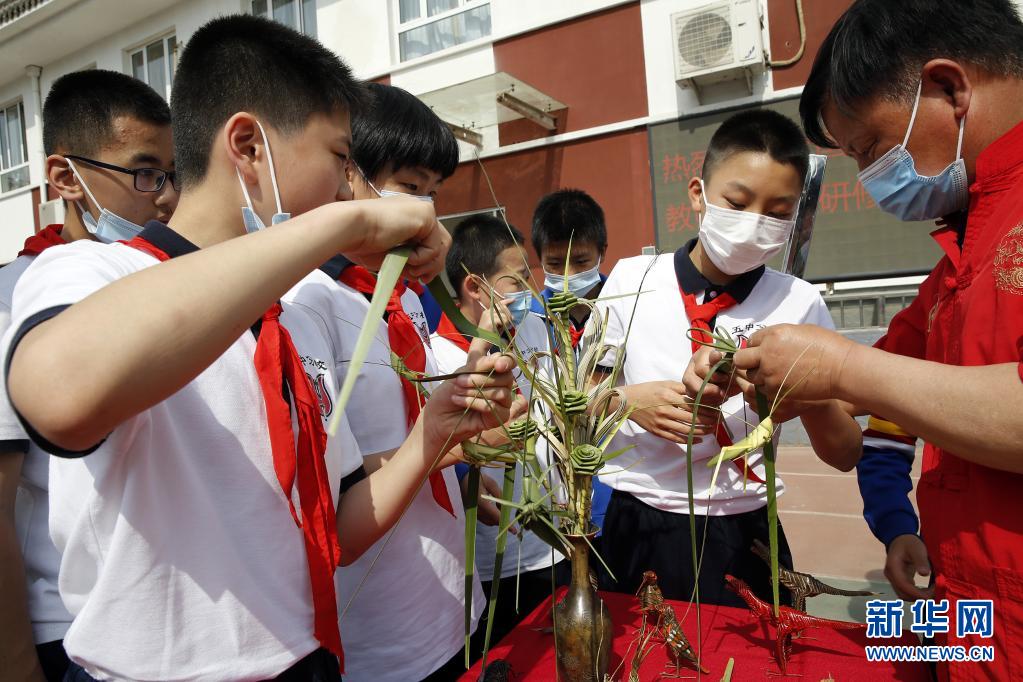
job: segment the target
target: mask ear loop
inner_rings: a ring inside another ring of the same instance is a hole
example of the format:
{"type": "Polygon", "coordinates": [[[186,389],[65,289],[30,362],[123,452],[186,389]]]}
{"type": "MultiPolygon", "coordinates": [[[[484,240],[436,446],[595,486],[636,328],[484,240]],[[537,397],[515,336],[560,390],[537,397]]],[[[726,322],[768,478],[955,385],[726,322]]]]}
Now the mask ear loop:
{"type": "Polygon", "coordinates": [[[267,136],[263,127],[257,119],[256,123],[263,137],[270,170],[271,180],[273,190],[278,214],[283,212],[275,170],[275,166],[272,155],[271,147],[267,136]]]}
{"type": "Polygon", "coordinates": [[[922,79],[918,84],[918,88],[909,123],[901,146],[905,149],[911,134],[917,114],[922,92],[922,79]]]}
{"type": "Polygon", "coordinates": [[[102,213],[103,209],[94,196],[75,166],[72,160],[65,157],[69,167],[73,174],[80,184],[88,197],[101,213],[102,213]]]}
{"type": "Polygon", "coordinates": [[[246,202],[246,206],[249,210],[254,212],[253,205],[245,183],[239,170],[236,166],[236,173],[246,202]]]}
{"type": "Polygon", "coordinates": [[[957,144],[956,161],[962,158],[961,155],[961,151],[963,143],[964,135],[964,128],[966,115],[965,112],[963,116],[960,120],[958,141],[957,144]]]}

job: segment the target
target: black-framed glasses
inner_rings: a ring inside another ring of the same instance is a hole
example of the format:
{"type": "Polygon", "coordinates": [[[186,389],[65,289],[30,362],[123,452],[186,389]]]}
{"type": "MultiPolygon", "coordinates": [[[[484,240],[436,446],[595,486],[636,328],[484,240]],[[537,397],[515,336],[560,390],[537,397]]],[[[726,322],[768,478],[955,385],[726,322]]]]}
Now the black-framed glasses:
{"type": "Polygon", "coordinates": [[[132,175],[135,189],[141,192],[156,192],[162,189],[169,178],[174,189],[180,191],[175,172],[156,168],[145,168],[131,169],[75,155],[65,155],[65,158],[83,162],[93,166],[132,175]]]}

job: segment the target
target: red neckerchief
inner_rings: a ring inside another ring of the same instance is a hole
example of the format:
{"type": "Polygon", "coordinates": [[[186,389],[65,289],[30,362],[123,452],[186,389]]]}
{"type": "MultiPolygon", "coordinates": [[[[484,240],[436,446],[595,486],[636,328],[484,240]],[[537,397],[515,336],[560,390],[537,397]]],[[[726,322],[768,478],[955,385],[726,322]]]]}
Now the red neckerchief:
{"type": "Polygon", "coordinates": [[[584,333],[585,328],[577,328],[573,321],[573,323],[570,323],[570,328],[569,330],[571,338],[571,344],[573,349],[577,349],[580,341],[584,333]]]}
{"type": "MultiPolygon", "coordinates": [[[[336,515],[324,457],[327,442],[317,398],[288,332],[280,323],[281,305],[276,303],[263,315],[254,356],[254,362],[266,408],[267,422],[275,472],[296,524],[303,530],[314,608],[314,635],[322,646],[338,657],[343,670],[343,657],[333,575],[342,558],[336,527],[336,515]],[[289,402],[284,391],[284,383],[295,404],[298,427],[297,450],[289,402]],[[296,479],[301,508],[301,520],[291,499],[296,479]]],[[[162,262],[169,259],[169,255],[141,237],[137,236],[124,244],[150,254],[162,262]]]]}
{"type": "MultiPolygon", "coordinates": [[[[402,360],[408,369],[420,375],[426,371],[426,355],[422,340],[415,326],[401,305],[401,296],[405,293],[407,286],[402,282],[398,282],[391,294],[387,304],[385,314],[390,350],[402,360]]],[[[353,265],[345,268],[338,280],[365,295],[372,295],[377,281],[376,276],[361,266],[353,265]]],[[[399,376],[406,407],[407,424],[410,428],[418,419],[421,409],[421,396],[417,386],[404,377],[399,376]]],[[[434,471],[428,476],[434,500],[454,517],[454,511],[443,476],[440,471],[434,471]]]]}
{"type": "Polygon", "coordinates": [[[17,254],[19,257],[24,255],[33,256],[37,256],[48,248],[54,246],[65,244],[65,240],[61,236],[63,224],[52,224],[37,233],[27,238],[21,251],[17,254]]]}
{"type": "MultiPolygon", "coordinates": [[[[702,304],[697,304],[695,295],[685,292],[680,285],[679,287],[690,328],[711,332],[711,323],[719,312],[736,304],[735,300],[729,293],[724,293],[702,304]]],[[[732,445],[733,441],[729,436],[722,415],[717,424],[715,435],[719,445],[724,446],[732,445]]],[[[733,459],[733,463],[744,476],[757,483],[763,484],[767,483],[743,462],[733,459]]],[[[710,343],[711,339],[707,333],[695,332],[693,336],[704,342],[710,343]]],[[[692,340],[692,352],[695,353],[700,347],[700,343],[692,340]]]]}
{"type": "Polygon", "coordinates": [[[440,336],[453,343],[467,354],[470,350],[471,340],[461,333],[446,315],[442,315],[437,326],[436,333],[440,336]]]}

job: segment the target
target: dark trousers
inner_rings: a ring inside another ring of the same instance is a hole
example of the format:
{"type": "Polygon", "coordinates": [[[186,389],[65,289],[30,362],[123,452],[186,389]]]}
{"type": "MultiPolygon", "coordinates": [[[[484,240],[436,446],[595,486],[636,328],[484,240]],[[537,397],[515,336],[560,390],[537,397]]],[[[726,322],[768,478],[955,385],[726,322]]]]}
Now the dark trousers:
{"type": "Polygon", "coordinates": [[[62,639],[36,645],[37,656],[40,662],[43,674],[47,682],[62,682],[70,664],[69,659],[64,649],[62,639]]]}
{"type": "MultiPolygon", "coordinates": [[[[552,567],[521,573],[517,579],[514,575],[501,579],[490,642],[491,649],[540,604],[552,594],[552,567]],[[518,608],[516,611],[516,582],[518,578],[518,608]]],[[[482,657],[489,610],[489,599],[492,582],[488,581],[481,584],[488,601],[475,632],[470,639],[470,656],[473,664],[482,657]]],[[[421,682],[453,682],[465,673],[464,648],[445,664],[421,682]]],[[[555,585],[567,584],[560,567],[568,561],[562,561],[554,567],[555,585]]]]}
{"type": "MultiPolygon", "coordinates": [[[[325,649],[318,649],[297,662],[288,669],[273,679],[282,682],[341,682],[341,678],[338,660],[335,656],[325,649]]],[[[64,682],[91,682],[95,680],[77,664],[71,663],[64,678],[64,682]]]]}
{"type": "MultiPolygon", "coordinates": [[[[612,582],[606,574],[600,587],[611,591],[636,593],[645,570],[655,571],[662,592],[667,599],[687,601],[691,599],[695,580],[693,568],[688,515],[666,512],[646,505],[630,494],[614,490],[608,507],[602,538],[602,555],[617,580],[612,582]]],[[[746,608],[745,602],[727,588],[724,576],[730,574],[745,581],[759,597],[770,603],[772,596],[769,566],[750,550],[755,538],[768,545],[767,510],[763,509],[726,516],[696,516],[697,556],[706,533],[706,540],[699,580],[701,603],[716,604],[746,608]]],[[[778,525],[779,565],[792,568],[792,557],[782,528],[778,525]]],[[[782,585],[780,597],[782,603],[791,605],[791,596],[782,585]]]]}

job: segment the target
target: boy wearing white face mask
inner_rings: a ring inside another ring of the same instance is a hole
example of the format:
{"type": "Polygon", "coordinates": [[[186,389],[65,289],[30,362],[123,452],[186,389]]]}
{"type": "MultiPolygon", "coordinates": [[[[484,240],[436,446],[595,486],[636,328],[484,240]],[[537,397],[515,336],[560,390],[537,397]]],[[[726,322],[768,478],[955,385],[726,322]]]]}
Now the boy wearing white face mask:
{"type": "MultiPolygon", "coordinates": [[[[699,236],[672,255],[646,256],[619,261],[601,292],[601,308],[609,313],[607,341],[627,353],[622,378],[624,399],[636,410],[611,448],[635,446],[604,470],[601,479],[615,489],[605,517],[603,555],[617,580],[609,589],[635,592],[645,570],[655,570],[666,598],[689,599],[694,588],[686,484],[686,440],[691,429],[699,441],[693,449],[697,541],[707,540],[699,580],[701,597],[705,602],[741,606],[741,600],[724,588],[724,574],[742,576],[763,599],[771,599],[769,571],[749,549],[756,538],[767,544],[766,477],[761,455],[721,467],[713,486],[706,462],[724,446],[743,438],[758,422],[757,412],[736,395],[722,406],[723,420],[710,408],[701,411],[694,425],[681,380],[696,345],[686,336],[689,328],[712,329],[721,326],[742,340],[759,328],[782,323],[810,323],[832,328],[829,312],[814,286],[764,266],[788,240],[807,167],[808,147],[796,123],[773,111],[755,110],[738,114],[725,121],[710,140],[702,178],[694,178],[688,186],[693,209],[701,214],[699,236]],[[613,298],[643,290],[640,297],[613,298]]],[[[818,456],[839,469],[849,470],[860,454],[860,428],[833,400],[817,403],[781,404],[774,414],[775,424],[800,415],[818,456]]],[[[780,561],[789,567],[793,563],[783,532],[779,529],[780,561]]],[[[607,356],[602,363],[611,367],[615,357],[607,356]]]]}
{"type": "MultiPolygon", "coordinates": [[[[522,284],[530,278],[523,238],[520,232],[500,219],[483,215],[466,218],[455,229],[446,261],[446,272],[460,310],[471,323],[509,336],[526,362],[550,348],[544,320],[529,310],[533,292],[522,284]]],[[[490,642],[498,642],[517,622],[551,594],[551,565],[563,558],[532,533],[523,529],[509,543],[501,574],[494,576],[494,560],[497,536],[498,507],[487,500],[480,500],[476,545],[476,569],[486,595],[490,594],[490,581],[497,579],[501,582],[490,642]]],[[[440,373],[452,372],[464,365],[472,340],[459,332],[447,316],[443,316],[431,341],[440,373]]],[[[483,468],[483,484],[488,494],[499,497],[503,475],[500,469],[483,468]]],[[[481,655],[485,625],[484,619],[476,631],[471,647],[473,656],[481,655]]],[[[520,372],[515,372],[519,393],[528,398],[531,391],[530,380],[520,372]]],[[[488,435],[488,442],[496,443],[506,441],[500,431],[488,435]]],[[[516,473],[515,498],[521,498],[521,471],[516,473]]],[[[541,370],[549,364],[548,360],[538,358],[541,370]]],[[[476,344],[489,345],[484,340],[476,344]]]]}

